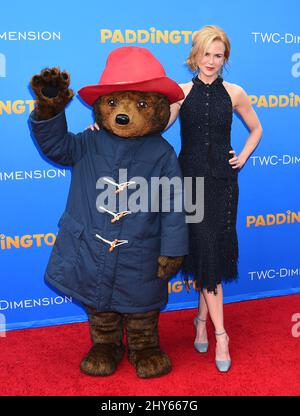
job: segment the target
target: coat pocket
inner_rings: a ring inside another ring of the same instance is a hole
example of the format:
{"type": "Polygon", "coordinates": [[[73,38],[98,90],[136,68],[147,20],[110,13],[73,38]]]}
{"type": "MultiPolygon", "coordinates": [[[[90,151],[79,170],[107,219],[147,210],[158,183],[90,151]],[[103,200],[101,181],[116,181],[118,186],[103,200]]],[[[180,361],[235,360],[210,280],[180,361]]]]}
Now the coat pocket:
{"type": "Polygon", "coordinates": [[[50,262],[51,263],[52,258],[57,256],[61,259],[63,263],[72,264],[76,264],[78,260],[79,256],[79,252],[81,243],[81,238],[84,228],[84,226],[71,217],[66,211],[61,218],[59,222],[60,227],[53,250],[51,255],[50,262]]]}

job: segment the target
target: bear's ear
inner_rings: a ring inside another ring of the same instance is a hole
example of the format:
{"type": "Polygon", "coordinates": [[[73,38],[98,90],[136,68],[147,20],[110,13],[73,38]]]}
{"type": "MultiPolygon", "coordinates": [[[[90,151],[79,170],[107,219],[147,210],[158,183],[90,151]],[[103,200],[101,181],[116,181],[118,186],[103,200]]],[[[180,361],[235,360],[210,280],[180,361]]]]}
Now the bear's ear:
{"type": "Polygon", "coordinates": [[[163,131],[167,125],[170,117],[170,106],[169,101],[167,97],[161,94],[157,93],[150,95],[153,100],[153,106],[155,110],[154,113],[152,120],[152,125],[151,132],[154,133],[158,133],[163,131]]]}
{"type": "Polygon", "coordinates": [[[104,96],[100,97],[94,102],[93,107],[94,118],[100,128],[103,128],[103,118],[101,110],[101,106],[103,105],[104,96]]]}
{"type": "Polygon", "coordinates": [[[100,106],[103,99],[103,96],[99,97],[93,104],[93,108],[94,110],[99,106],[100,106]]]}

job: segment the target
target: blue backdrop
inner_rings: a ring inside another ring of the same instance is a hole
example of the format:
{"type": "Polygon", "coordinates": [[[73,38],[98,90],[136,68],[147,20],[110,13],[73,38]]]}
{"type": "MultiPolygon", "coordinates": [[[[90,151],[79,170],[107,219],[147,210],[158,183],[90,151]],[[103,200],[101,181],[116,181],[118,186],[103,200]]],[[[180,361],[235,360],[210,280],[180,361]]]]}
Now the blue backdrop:
{"type": "MultiPolygon", "coordinates": [[[[83,86],[98,82],[108,54],[114,48],[126,45],[138,45],[146,47],[162,62],[168,75],[179,82],[187,82],[192,76],[184,63],[190,49],[192,32],[207,24],[217,24],[226,30],[232,42],[232,54],[223,78],[244,87],[264,126],[264,135],[261,143],[239,175],[240,195],[237,226],[240,246],[239,281],[225,286],[225,302],[233,302],[242,300],[300,292],[299,229],[299,169],[300,163],[299,140],[300,119],[299,115],[300,39],[299,21],[300,5],[298,1],[272,1],[272,5],[256,0],[246,2],[216,0],[212,2],[152,1],[146,6],[139,1],[124,2],[119,0],[112,2],[91,1],[75,4],[53,0],[50,7],[41,7],[39,1],[6,3],[1,6],[0,21],[0,238],[0,310],[1,322],[6,321],[8,329],[29,327],[86,320],[86,316],[80,305],[44,284],[43,275],[57,231],[57,222],[64,209],[70,180],[70,172],[46,161],[38,151],[31,138],[27,120],[33,105],[33,98],[27,86],[31,76],[43,67],[56,65],[71,72],[71,86],[76,91],[83,86]]],[[[169,284],[170,294],[167,310],[196,307],[197,295],[194,290],[186,293],[179,278],[175,277],[169,284]]],[[[70,131],[79,132],[92,122],[92,112],[75,97],[66,112],[70,131]]],[[[243,148],[248,131],[239,118],[235,116],[232,132],[233,147],[238,152],[243,148]]],[[[177,121],[164,135],[179,153],[180,147],[179,126],[177,121]]]]}

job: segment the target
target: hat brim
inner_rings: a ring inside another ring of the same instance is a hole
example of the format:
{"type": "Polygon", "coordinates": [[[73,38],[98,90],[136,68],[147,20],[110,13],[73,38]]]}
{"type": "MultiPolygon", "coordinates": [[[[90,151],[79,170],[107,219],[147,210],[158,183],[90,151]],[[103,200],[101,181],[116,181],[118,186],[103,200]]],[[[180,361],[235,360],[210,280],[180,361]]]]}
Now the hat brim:
{"type": "Polygon", "coordinates": [[[85,103],[92,106],[97,99],[102,96],[111,93],[121,91],[133,91],[156,92],[166,96],[171,104],[176,102],[184,98],[184,93],[180,86],[176,82],[171,79],[167,77],[154,78],[156,79],[147,80],[142,82],[124,83],[107,84],[105,85],[97,84],[84,87],[79,90],[78,93],[85,103]]]}

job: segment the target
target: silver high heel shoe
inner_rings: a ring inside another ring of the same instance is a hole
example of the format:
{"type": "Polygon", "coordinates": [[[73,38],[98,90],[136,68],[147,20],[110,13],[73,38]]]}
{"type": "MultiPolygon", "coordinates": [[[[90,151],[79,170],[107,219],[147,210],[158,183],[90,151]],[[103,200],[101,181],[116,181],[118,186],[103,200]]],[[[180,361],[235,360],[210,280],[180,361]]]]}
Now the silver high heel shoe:
{"type": "MultiPolygon", "coordinates": [[[[206,353],[208,350],[209,342],[203,343],[194,342],[194,346],[197,351],[201,353],[206,353]]],[[[196,316],[194,319],[194,324],[197,331],[197,326],[199,321],[206,322],[207,320],[200,319],[199,316],[196,316]]]]}
{"type": "MultiPolygon", "coordinates": [[[[228,360],[215,360],[216,365],[217,369],[221,372],[225,372],[229,371],[229,370],[231,366],[231,361],[230,359],[228,360]]],[[[217,336],[220,336],[226,334],[226,331],[224,331],[220,333],[215,332],[216,337],[217,336]]]]}

